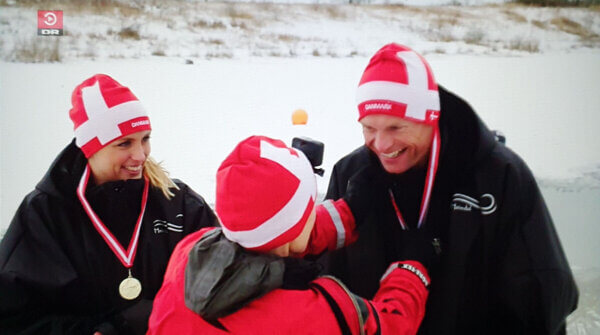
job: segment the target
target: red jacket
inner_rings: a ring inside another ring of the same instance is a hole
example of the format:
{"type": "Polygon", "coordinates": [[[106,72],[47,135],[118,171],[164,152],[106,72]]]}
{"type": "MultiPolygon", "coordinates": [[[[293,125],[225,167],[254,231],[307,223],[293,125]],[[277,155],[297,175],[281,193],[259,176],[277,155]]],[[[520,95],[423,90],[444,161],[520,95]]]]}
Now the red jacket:
{"type": "MultiPolygon", "coordinates": [[[[429,280],[425,269],[417,262],[393,263],[388,272],[382,279],[380,288],[373,300],[368,301],[352,294],[343,284],[333,277],[321,277],[310,283],[310,288],[305,290],[276,289],[253,301],[239,310],[218,320],[228,333],[208,323],[185,305],[185,270],[191,248],[209,231],[216,228],[207,228],[188,236],[178,244],[171,257],[162,286],[154,301],[153,311],[149,321],[149,334],[286,334],[386,334],[415,334],[423,317],[428,293],[424,283],[429,280]],[[413,271],[423,273],[421,278],[410,271],[400,268],[404,263],[413,271]]],[[[349,244],[355,240],[353,219],[347,206],[343,201],[317,206],[317,220],[310,239],[308,253],[317,253],[324,250],[349,244]],[[341,239],[345,240],[343,245],[337,242],[341,239]]]]}

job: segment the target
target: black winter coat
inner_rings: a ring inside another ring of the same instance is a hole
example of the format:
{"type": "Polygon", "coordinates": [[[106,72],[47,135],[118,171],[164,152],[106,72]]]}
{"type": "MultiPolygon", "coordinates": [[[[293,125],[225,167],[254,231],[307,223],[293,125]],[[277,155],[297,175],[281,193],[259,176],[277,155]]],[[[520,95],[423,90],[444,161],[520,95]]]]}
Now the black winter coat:
{"type": "MultiPolygon", "coordinates": [[[[169,257],[176,244],[186,235],[203,227],[218,225],[214,213],[201,197],[183,183],[175,181],[181,190],[172,189],[176,195],[168,201],[158,188],[150,187],[136,254],[131,274],[142,282],[141,296],[131,301],[123,300],[117,291],[120,283],[129,273],[93,226],[76,195],[76,188],[87,161],[80,150],[72,142],[59,155],[34,191],[26,196],[16,213],[0,245],[0,334],[92,334],[95,329],[107,334],[132,334],[145,332],[154,297],[161,285],[169,257]]],[[[140,209],[143,180],[129,180],[105,183],[99,186],[88,187],[86,197],[94,210],[123,246],[127,250],[140,209]]]]}
{"type": "MultiPolygon", "coordinates": [[[[566,316],[577,307],[578,291],[551,218],[532,174],[520,157],[495,139],[468,104],[453,94],[440,87],[441,115],[439,122],[442,142],[439,164],[428,214],[423,228],[428,238],[441,240],[441,254],[430,270],[431,279],[430,294],[420,334],[555,334],[564,332],[566,316]]],[[[363,146],[343,158],[334,166],[326,199],[337,199],[345,195],[348,179],[362,167],[372,163],[379,171],[383,186],[374,196],[373,206],[364,220],[358,223],[359,238],[355,244],[322,257],[328,272],[339,278],[356,294],[370,298],[377,289],[380,278],[389,263],[401,256],[399,243],[403,234],[392,206],[388,190],[392,190],[406,220],[414,227],[421,199],[425,174],[413,170],[399,176],[391,176],[384,171],[375,155],[363,146]]]]}

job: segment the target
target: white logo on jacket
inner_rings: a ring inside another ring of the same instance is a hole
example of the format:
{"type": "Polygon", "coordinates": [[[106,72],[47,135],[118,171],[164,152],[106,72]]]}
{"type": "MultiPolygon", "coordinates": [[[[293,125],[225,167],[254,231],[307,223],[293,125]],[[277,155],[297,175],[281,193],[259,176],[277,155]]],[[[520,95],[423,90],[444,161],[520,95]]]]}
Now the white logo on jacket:
{"type": "Polygon", "coordinates": [[[179,233],[183,232],[183,225],[177,225],[167,221],[161,220],[155,220],[153,223],[153,230],[155,234],[168,233],[168,231],[178,232],[179,233]]]}
{"type": "Polygon", "coordinates": [[[452,210],[457,211],[472,211],[472,208],[480,210],[483,215],[487,215],[491,214],[495,212],[497,208],[496,202],[494,196],[488,193],[481,195],[480,200],[471,197],[464,194],[459,193],[455,193],[452,198],[451,206],[452,210]]]}

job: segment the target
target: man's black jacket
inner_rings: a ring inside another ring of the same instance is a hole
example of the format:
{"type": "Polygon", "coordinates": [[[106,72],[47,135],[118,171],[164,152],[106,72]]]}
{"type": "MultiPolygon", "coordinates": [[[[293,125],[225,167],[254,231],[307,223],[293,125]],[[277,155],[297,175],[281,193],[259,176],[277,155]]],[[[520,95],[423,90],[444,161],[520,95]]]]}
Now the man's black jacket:
{"type": "MultiPolygon", "coordinates": [[[[578,291],[551,218],[532,173],[520,157],[495,139],[468,104],[440,86],[441,113],[440,120],[442,147],[429,210],[423,229],[430,239],[438,238],[441,242],[441,253],[437,262],[430,270],[432,281],[426,315],[419,334],[554,334],[564,332],[566,316],[577,307],[578,291]]],[[[359,238],[356,244],[322,257],[328,272],[340,278],[356,294],[370,298],[377,289],[379,279],[390,262],[397,260],[402,233],[389,194],[390,189],[408,223],[414,229],[421,200],[424,176],[421,171],[409,171],[402,175],[393,176],[386,173],[373,153],[363,146],[341,159],[333,169],[326,199],[337,199],[345,195],[348,179],[369,163],[379,169],[379,189],[375,193],[372,208],[358,228],[359,238]]]]}

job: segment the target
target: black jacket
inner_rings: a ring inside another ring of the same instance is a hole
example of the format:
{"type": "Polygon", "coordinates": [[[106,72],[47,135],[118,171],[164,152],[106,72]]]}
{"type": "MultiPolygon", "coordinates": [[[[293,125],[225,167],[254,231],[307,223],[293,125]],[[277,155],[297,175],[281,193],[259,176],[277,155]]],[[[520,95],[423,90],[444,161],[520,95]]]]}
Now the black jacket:
{"type": "MultiPolygon", "coordinates": [[[[419,334],[552,334],[564,332],[566,316],[577,307],[578,291],[551,218],[532,174],[520,157],[496,140],[466,102],[440,87],[441,112],[440,127],[442,142],[440,158],[429,210],[423,229],[430,240],[437,238],[441,241],[441,254],[430,270],[432,283],[425,317],[419,334]]],[[[359,169],[369,164],[375,165],[381,178],[379,182],[383,187],[375,193],[372,208],[363,222],[358,224],[359,238],[355,244],[324,257],[328,272],[340,278],[356,294],[369,297],[376,291],[379,279],[390,262],[397,259],[402,233],[387,190],[392,190],[406,220],[414,227],[421,199],[425,174],[419,171],[410,171],[397,177],[386,173],[373,153],[363,146],[343,158],[334,166],[326,199],[337,199],[345,194],[348,180],[359,169]]]]}
{"type": "MultiPolygon", "coordinates": [[[[94,328],[105,333],[141,333],[145,331],[153,300],[162,283],[164,272],[171,253],[177,243],[186,235],[203,227],[218,225],[214,213],[201,197],[183,183],[175,181],[181,190],[174,190],[175,196],[168,201],[158,188],[150,187],[136,254],[131,274],[142,282],[141,296],[132,301],[123,300],[118,293],[119,283],[128,276],[127,270],[116,257],[93,226],[76,195],[76,188],[87,161],[80,150],[72,142],[61,152],[34,191],[26,196],[16,213],[0,245],[0,334],[92,334],[94,328]]],[[[129,180],[106,183],[86,189],[86,197],[94,210],[126,250],[140,211],[143,180],[129,180]]]]}

